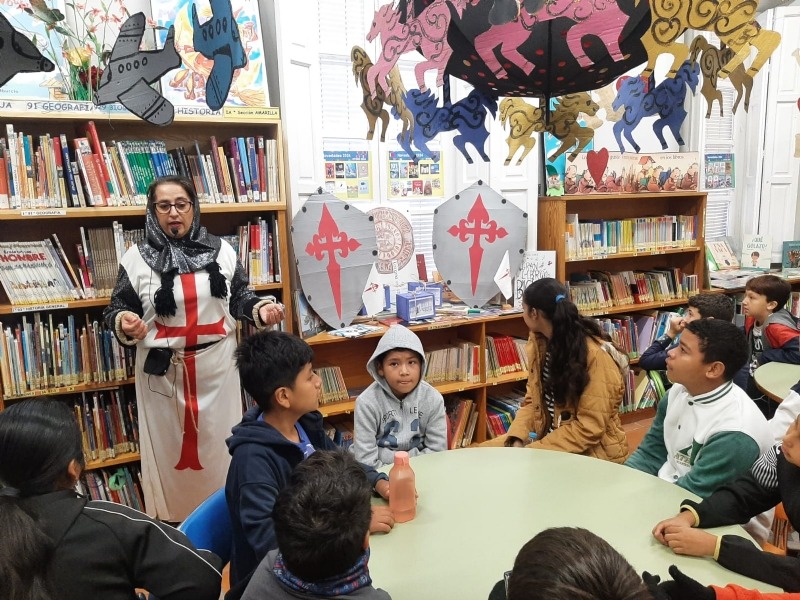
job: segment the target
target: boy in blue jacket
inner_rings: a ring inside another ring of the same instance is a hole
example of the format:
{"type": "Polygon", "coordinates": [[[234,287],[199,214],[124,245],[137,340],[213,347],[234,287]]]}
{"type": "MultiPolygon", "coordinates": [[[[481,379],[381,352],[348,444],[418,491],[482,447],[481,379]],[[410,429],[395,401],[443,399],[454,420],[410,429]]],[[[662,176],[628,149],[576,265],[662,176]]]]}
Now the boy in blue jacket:
{"type": "MultiPolygon", "coordinates": [[[[269,551],[277,547],[272,512],[278,494],[287,485],[293,468],[317,450],[336,450],[337,446],[324,434],[322,414],[317,411],[322,380],[312,368],[313,352],[307,342],[285,332],[261,331],[243,340],[236,351],[235,357],[242,385],[258,405],[248,410],[227,441],[232,458],[227,477],[225,492],[233,530],[233,543],[231,563],[231,591],[225,598],[238,598],[255,568],[269,551]]],[[[388,532],[394,524],[390,511],[386,506],[373,508],[370,532],[388,532]]],[[[367,475],[372,490],[388,499],[388,477],[362,465],[367,475]]]]}

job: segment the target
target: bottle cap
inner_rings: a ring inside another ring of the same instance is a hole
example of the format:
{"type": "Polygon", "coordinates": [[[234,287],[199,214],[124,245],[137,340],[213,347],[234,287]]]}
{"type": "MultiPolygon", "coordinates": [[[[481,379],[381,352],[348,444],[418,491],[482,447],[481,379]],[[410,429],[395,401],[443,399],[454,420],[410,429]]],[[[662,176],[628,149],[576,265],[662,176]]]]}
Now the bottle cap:
{"type": "Polygon", "coordinates": [[[535,441],[538,437],[537,433],[535,432],[529,432],[529,442],[531,442],[535,441]]]}
{"type": "Polygon", "coordinates": [[[404,451],[397,451],[394,455],[394,465],[409,465],[409,456],[408,452],[404,451]]]}

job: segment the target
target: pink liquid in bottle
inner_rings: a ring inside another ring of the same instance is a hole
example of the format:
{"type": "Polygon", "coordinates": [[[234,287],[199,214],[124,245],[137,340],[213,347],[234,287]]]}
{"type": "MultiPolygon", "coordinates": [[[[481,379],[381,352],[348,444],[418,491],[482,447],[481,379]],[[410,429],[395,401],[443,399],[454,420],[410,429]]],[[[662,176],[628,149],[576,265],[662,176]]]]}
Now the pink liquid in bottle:
{"type": "Polygon", "coordinates": [[[416,499],[415,474],[410,466],[408,452],[399,451],[394,454],[394,464],[389,473],[389,505],[396,522],[406,522],[412,520],[416,513],[416,499]]]}

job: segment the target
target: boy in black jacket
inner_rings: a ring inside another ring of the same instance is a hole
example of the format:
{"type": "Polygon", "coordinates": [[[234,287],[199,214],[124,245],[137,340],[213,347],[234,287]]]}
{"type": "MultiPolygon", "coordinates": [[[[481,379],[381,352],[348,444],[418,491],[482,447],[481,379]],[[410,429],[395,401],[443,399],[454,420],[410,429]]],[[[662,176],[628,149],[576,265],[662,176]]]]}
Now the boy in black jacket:
{"type": "MultiPolygon", "coordinates": [[[[235,352],[242,385],[259,405],[246,412],[240,424],[232,429],[233,434],[227,441],[232,458],[226,482],[226,498],[233,528],[233,545],[231,563],[231,591],[225,598],[238,598],[255,568],[269,551],[277,547],[272,516],[272,511],[278,494],[287,484],[294,467],[317,450],[336,450],[336,446],[324,432],[321,415],[317,410],[322,381],[312,368],[313,352],[307,342],[285,332],[261,331],[243,340],[235,352]]],[[[388,507],[374,507],[369,531],[389,532],[394,523],[388,507]]],[[[364,466],[372,490],[388,499],[388,477],[364,466]]]]}

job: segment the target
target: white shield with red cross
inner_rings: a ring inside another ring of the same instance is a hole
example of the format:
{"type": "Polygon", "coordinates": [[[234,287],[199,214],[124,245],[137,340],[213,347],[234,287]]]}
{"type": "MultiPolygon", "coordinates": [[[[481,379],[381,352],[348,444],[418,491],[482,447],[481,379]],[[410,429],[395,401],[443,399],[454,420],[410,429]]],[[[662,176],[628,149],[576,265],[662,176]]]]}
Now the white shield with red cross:
{"type": "Polygon", "coordinates": [[[349,204],[328,193],[312,195],[293,219],[292,228],[292,241],[302,288],[309,303],[321,318],[334,329],[348,326],[363,306],[361,296],[378,253],[375,229],[371,217],[349,204]]]}
{"type": "Polygon", "coordinates": [[[495,279],[507,251],[509,273],[516,273],[525,250],[527,231],[527,214],[488,186],[479,181],[440,205],[435,211],[433,225],[433,254],[437,269],[451,290],[466,304],[472,307],[480,307],[500,291],[495,279]]]}

